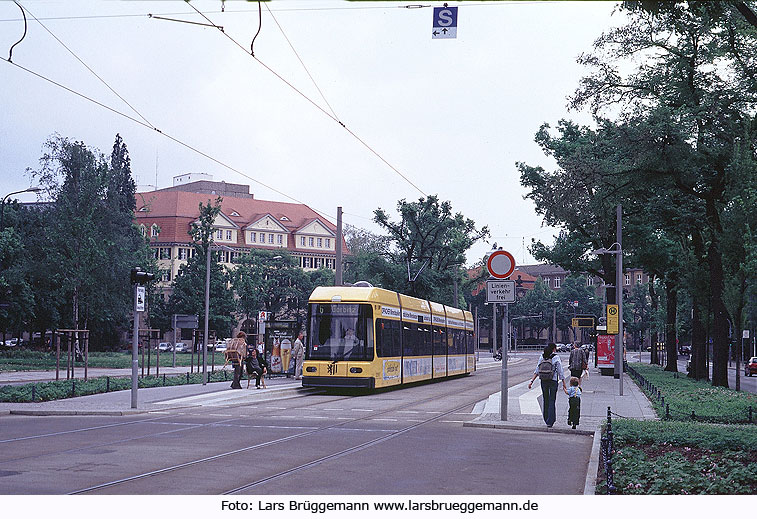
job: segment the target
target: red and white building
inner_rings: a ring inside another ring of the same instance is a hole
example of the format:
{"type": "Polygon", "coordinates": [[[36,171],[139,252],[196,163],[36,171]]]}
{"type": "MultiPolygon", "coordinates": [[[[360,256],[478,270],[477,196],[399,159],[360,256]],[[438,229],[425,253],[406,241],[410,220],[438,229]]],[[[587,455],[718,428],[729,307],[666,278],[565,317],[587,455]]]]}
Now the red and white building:
{"type": "MultiPolygon", "coordinates": [[[[252,249],[285,250],[297,259],[301,268],[308,270],[323,268],[335,269],[336,253],[336,226],[308,206],[301,204],[259,200],[249,193],[249,186],[202,180],[188,183],[174,183],[174,187],[136,193],[136,223],[144,235],[150,237],[150,245],[160,268],[166,271],[162,281],[167,285],[177,276],[180,266],[195,254],[190,232],[192,223],[199,223],[200,205],[212,204],[221,196],[221,210],[213,225],[214,246],[225,246],[219,252],[220,262],[231,269],[239,256],[252,249]]],[[[346,252],[345,242],[342,249],[346,252]]]]}

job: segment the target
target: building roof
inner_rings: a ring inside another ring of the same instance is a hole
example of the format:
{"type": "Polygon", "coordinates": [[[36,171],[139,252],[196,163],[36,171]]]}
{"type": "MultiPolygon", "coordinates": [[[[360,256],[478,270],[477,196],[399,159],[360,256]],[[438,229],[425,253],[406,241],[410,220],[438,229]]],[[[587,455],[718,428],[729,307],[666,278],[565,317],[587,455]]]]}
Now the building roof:
{"type": "MultiPolygon", "coordinates": [[[[138,224],[144,224],[147,228],[156,223],[160,228],[159,242],[170,243],[185,243],[191,241],[188,232],[192,225],[200,216],[199,204],[214,203],[219,194],[191,192],[193,185],[201,182],[180,186],[148,192],[137,193],[135,213],[138,224]]],[[[308,206],[301,204],[261,200],[255,199],[248,195],[244,197],[229,196],[229,190],[221,200],[221,214],[241,230],[269,214],[292,235],[316,219],[336,235],[336,226],[308,206]]],[[[247,247],[242,233],[238,234],[238,245],[247,247]]],[[[298,245],[290,238],[287,249],[296,250],[298,245]]],[[[309,253],[316,253],[320,251],[307,249],[309,253]]]]}

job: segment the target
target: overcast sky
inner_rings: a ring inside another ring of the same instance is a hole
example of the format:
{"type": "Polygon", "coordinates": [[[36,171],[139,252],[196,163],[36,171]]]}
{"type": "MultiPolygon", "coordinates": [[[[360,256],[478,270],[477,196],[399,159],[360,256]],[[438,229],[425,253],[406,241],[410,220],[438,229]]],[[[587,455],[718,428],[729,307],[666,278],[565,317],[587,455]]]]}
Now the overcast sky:
{"type": "MultiPolygon", "coordinates": [[[[515,161],[553,167],[532,139],[541,123],[567,118],[589,124],[589,115],[567,111],[566,99],[585,72],[575,61],[607,27],[621,23],[613,2],[448,2],[459,7],[457,39],[432,39],[432,8],[404,8],[411,2],[349,2],[334,0],[274,0],[263,6],[262,27],[254,46],[256,61],[229,38],[248,50],[259,24],[256,2],[226,2],[223,13],[220,0],[190,2],[223,29],[152,18],[148,14],[201,23],[209,23],[184,2],[38,1],[20,2],[44,27],[29,15],[27,37],[13,49],[11,61],[137,120],[130,120],[4,61],[0,63],[0,197],[33,183],[24,170],[38,166],[45,140],[55,132],[109,153],[117,132],[129,148],[133,171],[140,186],[170,187],[174,176],[192,171],[211,174],[214,180],[248,184],[257,199],[303,202],[335,221],[336,206],[344,207],[344,222],[378,232],[371,213],[378,206],[394,214],[397,201],[435,194],[493,234],[489,244],[478,244],[468,253],[469,264],[479,260],[494,242],[514,254],[518,264],[535,262],[525,249],[533,237],[551,243],[556,230],[544,226],[520,184],[515,161]],[[108,89],[77,57],[109,85],[108,89]],[[297,54],[318,86],[313,85],[297,54]]],[[[21,11],[13,2],[0,2],[0,56],[6,61],[10,48],[23,34],[21,11]]]]}

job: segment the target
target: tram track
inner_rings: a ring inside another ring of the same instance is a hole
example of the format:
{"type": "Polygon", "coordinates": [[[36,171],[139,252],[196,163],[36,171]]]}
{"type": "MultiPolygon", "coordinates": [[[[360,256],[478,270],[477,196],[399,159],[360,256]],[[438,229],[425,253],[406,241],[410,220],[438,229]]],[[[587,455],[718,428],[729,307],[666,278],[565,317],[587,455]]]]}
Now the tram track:
{"type": "MultiPolygon", "coordinates": [[[[199,466],[208,465],[245,453],[251,453],[271,446],[291,443],[306,437],[332,430],[338,430],[346,426],[422,405],[437,400],[444,400],[452,396],[460,396],[459,388],[451,389],[443,393],[436,393],[425,398],[374,412],[369,414],[336,422],[331,424],[279,438],[198,458],[184,462],[105,482],[76,490],[67,494],[71,495],[90,494],[105,490],[113,491],[117,489],[128,491],[128,485],[142,481],[199,466]]],[[[300,464],[261,478],[218,492],[220,494],[234,494],[292,474],[300,472],[325,462],[357,452],[386,441],[473,405],[492,389],[496,388],[497,381],[493,381],[475,387],[476,396],[448,410],[441,411],[421,421],[380,436],[300,464]]]]}
{"type": "MultiPolygon", "coordinates": [[[[124,438],[113,441],[95,443],[80,447],[62,450],[33,454],[1,460],[0,465],[22,460],[29,461],[37,458],[48,457],[52,455],[69,454],[107,447],[130,442],[172,434],[195,429],[206,428],[226,424],[240,419],[240,416],[234,416],[229,418],[205,423],[192,424],[188,423],[174,429],[124,438]]],[[[138,424],[151,423],[157,425],[165,425],[165,417],[162,410],[161,415],[148,418],[81,428],[30,436],[25,436],[0,440],[0,444],[21,441],[27,441],[48,438],[57,436],[74,435],[86,432],[117,427],[125,427],[138,424]]],[[[349,399],[349,397],[340,397],[326,401],[326,403],[335,402],[349,399]]],[[[300,409],[307,406],[294,406],[292,410],[300,409]]],[[[232,407],[231,405],[225,406],[215,407],[232,407]]]]}

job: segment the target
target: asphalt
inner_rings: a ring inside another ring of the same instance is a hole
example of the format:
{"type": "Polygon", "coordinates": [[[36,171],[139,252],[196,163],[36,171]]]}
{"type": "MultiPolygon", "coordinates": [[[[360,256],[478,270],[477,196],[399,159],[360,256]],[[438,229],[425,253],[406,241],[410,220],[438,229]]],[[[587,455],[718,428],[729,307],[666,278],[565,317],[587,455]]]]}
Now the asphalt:
{"type": "MultiPolygon", "coordinates": [[[[589,367],[589,377],[582,380],[581,416],[578,428],[573,430],[567,423],[568,398],[559,388],[556,407],[558,419],[552,428],[547,428],[542,417],[542,401],[540,385],[537,380],[529,391],[528,381],[509,387],[507,393],[508,402],[506,419],[500,416],[501,393],[497,392],[477,404],[471,412],[478,417],[464,423],[463,427],[514,429],[546,434],[572,434],[593,435],[592,452],[588,461],[584,494],[594,494],[598,464],[601,426],[606,419],[609,408],[614,418],[621,417],[643,420],[656,420],[656,415],[649,401],[627,374],[623,374],[623,396],[620,395],[619,380],[611,376],[601,376],[595,368],[589,367]]],[[[166,411],[208,404],[216,399],[226,405],[275,400],[307,395],[314,391],[302,388],[300,382],[286,376],[266,379],[266,389],[255,389],[253,382],[250,389],[229,391],[230,381],[165,387],[139,389],[137,407],[131,408],[131,391],[129,390],[44,402],[26,403],[0,403],[0,414],[49,415],[107,415],[114,416],[166,411]]],[[[14,372],[0,373],[0,384],[50,380],[50,372],[14,372]]],[[[105,370],[91,369],[88,376],[129,376],[130,370],[105,370]]],[[[478,365],[482,369],[499,369],[500,364],[484,358],[478,365]]],[[[186,372],[187,368],[161,368],[162,373],[186,372]]],[[[525,362],[524,358],[512,359],[514,363],[525,362]]]]}

